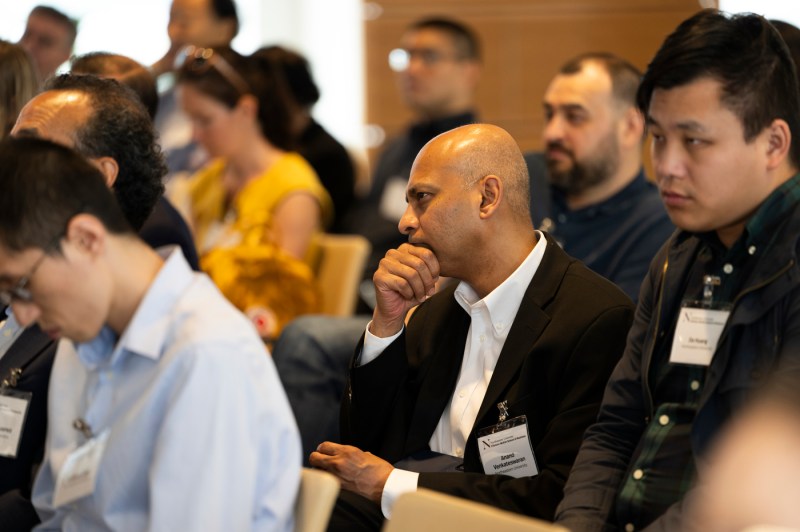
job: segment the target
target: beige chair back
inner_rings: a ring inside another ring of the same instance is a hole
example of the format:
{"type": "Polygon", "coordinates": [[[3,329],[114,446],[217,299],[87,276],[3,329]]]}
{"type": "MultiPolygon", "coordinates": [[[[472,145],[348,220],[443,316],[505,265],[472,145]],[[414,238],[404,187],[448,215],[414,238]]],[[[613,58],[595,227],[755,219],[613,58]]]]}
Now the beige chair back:
{"type": "Polygon", "coordinates": [[[361,235],[324,234],[319,236],[320,260],[316,275],[322,298],[321,313],[336,316],[349,316],[353,314],[357,303],[358,295],[358,288],[371,248],[369,241],[361,235]]]}
{"type": "Polygon", "coordinates": [[[339,480],[331,474],[324,471],[307,468],[303,468],[302,471],[300,487],[295,507],[295,532],[324,532],[327,528],[328,522],[340,488],[339,480]]]}
{"type": "Polygon", "coordinates": [[[404,494],[399,497],[392,511],[392,517],[383,528],[383,532],[439,532],[444,531],[473,532],[569,532],[564,528],[544,521],[494,508],[490,506],[425,489],[418,489],[417,491],[404,494]]]}

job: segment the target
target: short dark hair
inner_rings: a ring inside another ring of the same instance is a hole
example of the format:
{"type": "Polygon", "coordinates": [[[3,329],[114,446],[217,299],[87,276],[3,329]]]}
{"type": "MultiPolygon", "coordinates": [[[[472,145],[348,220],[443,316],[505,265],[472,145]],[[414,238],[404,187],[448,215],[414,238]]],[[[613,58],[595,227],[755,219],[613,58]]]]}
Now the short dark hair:
{"type": "Polygon", "coordinates": [[[156,79],[152,72],[141,64],[127,56],[105,52],[93,52],[74,58],[71,64],[71,72],[75,74],[88,74],[112,78],[129,87],[137,94],[147,110],[150,117],[154,119],[158,106],[158,96],[156,79]]]}
{"type": "MultiPolygon", "coordinates": [[[[290,112],[287,103],[289,96],[285,80],[277,73],[276,68],[268,59],[256,55],[245,57],[228,47],[214,48],[214,54],[218,54],[248,85],[248,93],[256,97],[258,101],[258,118],[262,135],[273,145],[281,149],[288,150],[294,147],[295,139],[291,129],[290,112]]],[[[243,95],[241,89],[223,72],[213,66],[214,57],[199,62],[190,57],[184,63],[178,71],[177,79],[179,83],[189,84],[204,94],[233,109],[243,95]]]]}
{"type": "Polygon", "coordinates": [[[311,107],[320,99],[320,92],[312,76],[308,60],[299,53],[277,45],[261,47],[252,55],[264,58],[275,66],[276,72],[284,77],[292,97],[301,107],[311,107]]]}
{"type": "Polygon", "coordinates": [[[629,62],[611,53],[605,52],[588,52],[568,60],[560,69],[559,74],[572,75],[581,72],[587,62],[592,62],[600,65],[607,71],[612,83],[612,94],[618,102],[634,106],[636,105],[636,94],[642,75],[641,71],[629,62]]]}
{"type": "Polygon", "coordinates": [[[743,125],[745,141],[749,142],[777,118],[785,120],[792,134],[789,158],[795,167],[800,163],[800,96],[795,65],[786,45],[775,28],[763,17],[752,14],[740,14],[728,16],[716,10],[706,9],[684,21],[666,39],[647,68],[637,94],[637,103],[646,115],[654,89],[669,89],[687,84],[704,77],[715,79],[722,85],[721,103],[737,115],[743,125]]]}
{"type": "Polygon", "coordinates": [[[112,157],[117,163],[120,170],[112,188],[120,207],[134,229],[140,230],[164,190],[162,179],[167,172],[167,167],[150,117],[136,94],[129,88],[112,79],[105,79],[90,75],[63,74],[48,81],[43,90],[70,90],[86,94],[91,100],[91,115],[74,134],[75,150],[87,157],[112,157]]]}
{"type": "Polygon", "coordinates": [[[78,26],[78,22],[61,11],[50,6],[38,5],[33,8],[29,14],[29,18],[32,15],[38,15],[47,17],[64,26],[68,30],[70,50],[73,47],[77,36],[78,26]]]}
{"type": "Polygon", "coordinates": [[[211,0],[210,6],[215,15],[219,19],[230,19],[234,22],[233,33],[233,37],[237,36],[239,29],[239,20],[236,6],[233,0],[211,0]]]}
{"type": "Polygon", "coordinates": [[[770,22],[777,30],[786,44],[794,61],[796,69],[800,67],[800,28],[797,27],[789,23],[779,20],[770,20],[770,22]]]}
{"type": "Polygon", "coordinates": [[[54,239],[63,235],[67,224],[71,218],[80,213],[89,213],[97,217],[110,232],[116,234],[131,233],[131,229],[108,188],[101,173],[83,157],[66,147],[43,139],[11,137],[0,142],[0,203],[0,240],[7,249],[16,252],[31,248],[40,248],[48,252],[58,252],[60,247],[52,248],[54,239]]]}
{"type": "Polygon", "coordinates": [[[441,17],[431,17],[416,21],[409,26],[408,31],[414,31],[426,29],[432,29],[446,33],[451,37],[458,52],[462,59],[469,59],[475,61],[481,61],[481,48],[480,41],[475,32],[470,28],[464,24],[451,18],[441,17]]]}

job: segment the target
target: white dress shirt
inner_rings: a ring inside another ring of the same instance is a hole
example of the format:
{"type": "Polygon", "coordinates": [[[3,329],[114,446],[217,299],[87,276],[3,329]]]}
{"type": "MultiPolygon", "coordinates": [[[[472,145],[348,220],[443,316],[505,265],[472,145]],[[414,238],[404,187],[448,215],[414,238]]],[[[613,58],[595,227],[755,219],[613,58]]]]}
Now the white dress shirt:
{"type": "MultiPolygon", "coordinates": [[[[468,330],[463,361],[452,399],[445,409],[429,442],[432,451],[463,458],[467,439],[473,428],[499,356],[520,306],[523,297],[543,258],[547,243],[543,234],[537,230],[538,242],[520,266],[502,283],[483,299],[479,299],[472,287],[462,281],[455,290],[454,296],[459,305],[471,316],[471,324],[468,330]]],[[[383,515],[389,519],[395,499],[403,493],[416,490],[419,474],[394,468],[384,487],[381,504],[383,515]]],[[[387,338],[379,338],[371,334],[368,325],[359,365],[367,364],[379,356],[402,332],[387,338]]]]}

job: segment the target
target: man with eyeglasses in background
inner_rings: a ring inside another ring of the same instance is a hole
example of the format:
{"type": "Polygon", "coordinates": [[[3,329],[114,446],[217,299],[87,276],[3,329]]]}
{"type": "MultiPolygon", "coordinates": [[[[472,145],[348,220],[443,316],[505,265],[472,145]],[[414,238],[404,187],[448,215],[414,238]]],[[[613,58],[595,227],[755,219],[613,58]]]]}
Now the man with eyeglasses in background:
{"type": "MultiPolygon", "coordinates": [[[[479,80],[481,55],[478,37],[471,28],[455,20],[443,18],[429,18],[413,23],[402,36],[400,46],[389,54],[389,65],[397,74],[397,85],[402,98],[414,114],[416,119],[402,134],[389,141],[379,156],[372,175],[370,192],[345,223],[350,232],[362,234],[371,241],[372,251],[366,270],[364,288],[372,286],[371,277],[387,250],[400,246],[404,237],[397,232],[397,224],[406,208],[405,191],[413,161],[420,149],[436,135],[476,121],[473,98],[479,80]]],[[[372,306],[373,294],[365,294],[366,303],[372,306]]]]}
{"type": "Polygon", "coordinates": [[[457,127],[475,122],[474,94],[480,75],[480,43],[474,31],[457,20],[442,18],[426,18],[413,23],[402,36],[400,46],[389,54],[390,65],[396,72],[400,94],[415,116],[415,121],[402,134],[388,142],[375,165],[370,193],[353,207],[342,222],[343,232],[362,234],[371,242],[372,251],[364,273],[363,296],[367,302],[360,305],[361,315],[344,318],[304,315],[288,325],[274,349],[273,356],[295,412],[303,415],[298,417],[306,458],[322,440],[338,440],[338,406],[329,399],[341,395],[348,358],[369,320],[374,293],[372,274],[387,251],[399,247],[407,238],[397,230],[397,225],[406,207],[405,192],[413,161],[421,148],[433,137],[457,127]],[[306,358],[295,354],[323,350],[326,355],[306,358]]]}
{"type": "Polygon", "coordinates": [[[234,0],[172,0],[167,31],[170,41],[170,46],[165,55],[151,66],[151,70],[159,79],[159,86],[165,87],[160,96],[158,111],[154,121],[160,136],[160,141],[166,157],[170,176],[192,174],[206,162],[207,156],[200,146],[192,140],[192,126],[188,118],[179,108],[174,87],[174,72],[181,53],[187,46],[191,45],[202,48],[229,47],[239,31],[239,20],[234,0]]]}
{"type": "Polygon", "coordinates": [[[192,271],[178,248],[155,251],[135,235],[105,183],[105,176],[91,163],[66,147],[35,138],[12,138],[0,144],[0,288],[0,301],[10,304],[21,325],[36,323],[50,336],[61,339],[53,366],[48,404],[48,427],[45,457],[35,480],[33,500],[44,530],[222,530],[293,531],[293,510],[300,477],[299,438],[291,411],[265,347],[248,320],[229,303],[206,276],[192,271]]]}

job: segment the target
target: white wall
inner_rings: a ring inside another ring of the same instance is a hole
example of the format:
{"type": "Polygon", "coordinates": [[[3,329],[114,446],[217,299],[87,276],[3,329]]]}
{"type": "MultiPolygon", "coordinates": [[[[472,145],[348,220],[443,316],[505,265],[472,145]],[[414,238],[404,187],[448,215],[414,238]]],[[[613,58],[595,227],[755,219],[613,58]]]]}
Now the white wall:
{"type": "Polygon", "coordinates": [[[719,9],[725,11],[732,13],[743,12],[752,12],[763,16],[769,19],[779,19],[800,27],[800,3],[796,0],[719,0],[719,9]]]}
{"type": "MultiPolygon", "coordinates": [[[[363,52],[363,31],[360,0],[236,0],[241,24],[240,32],[233,44],[240,53],[248,53],[265,44],[280,44],[292,47],[309,58],[323,97],[314,110],[315,117],[344,144],[355,151],[363,150],[364,95],[363,52]]],[[[144,64],[151,64],[161,56],[169,45],[166,31],[170,0],[1,0],[0,38],[15,42],[22,36],[28,12],[37,4],[50,5],[79,20],[79,32],[75,48],[76,55],[99,50],[127,55],[144,64]]]]}

